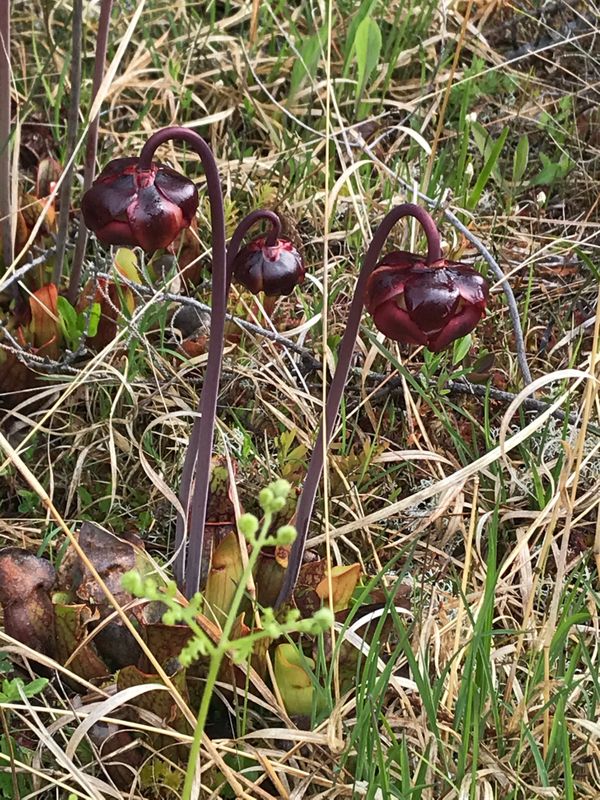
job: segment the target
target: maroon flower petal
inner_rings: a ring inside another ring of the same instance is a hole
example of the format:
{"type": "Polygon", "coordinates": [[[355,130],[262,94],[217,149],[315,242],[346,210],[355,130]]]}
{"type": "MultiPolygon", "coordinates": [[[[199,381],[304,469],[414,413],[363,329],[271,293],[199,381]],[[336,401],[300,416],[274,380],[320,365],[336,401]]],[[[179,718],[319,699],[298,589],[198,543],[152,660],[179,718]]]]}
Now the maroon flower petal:
{"type": "Polygon", "coordinates": [[[420,330],[405,310],[401,309],[395,299],[390,299],[385,302],[378,305],[372,314],[375,325],[378,330],[391,339],[402,343],[413,344],[426,345],[428,340],[427,335],[420,330]]]}
{"type": "Polygon", "coordinates": [[[155,181],[155,185],[159,192],[168,200],[179,207],[182,211],[184,218],[189,225],[196,213],[198,206],[198,193],[195,184],[187,178],[169,167],[160,166],[156,174],[155,181]]]}
{"type": "Polygon", "coordinates": [[[427,266],[418,256],[402,251],[397,251],[387,255],[374,270],[367,283],[365,305],[373,316],[377,328],[392,339],[406,343],[425,344],[434,352],[438,352],[474,328],[484,313],[489,291],[485,279],[472,268],[464,264],[442,260],[427,266]]]}
{"type": "Polygon", "coordinates": [[[97,234],[100,241],[107,245],[138,245],[149,251],[168,246],[183,228],[190,225],[198,206],[197,191],[192,181],[167,167],[154,163],[146,170],[139,170],[139,158],[122,158],[111,161],[100,174],[93,185],[82,199],[82,211],[86,225],[97,234]]]}
{"type": "Polygon", "coordinates": [[[299,254],[295,249],[291,250],[278,248],[278,252],[273,258],[269,257],[269,248],[265,248],[263,252],[263,262],[262,266],[263,280],[263,290],[267,296],[289,295],[299,283],[303,281],[305,272],[302,260],[299,254]]]}
{"type": "Polygon", "coordinates": [[[400,270],[403,269],[409,269],[419,264],[424,264],[422,257],[407,251],[402,251],[398,250],[387,253],[378,263],[375,268],[376,269],[386,266],[390,266],[400,270]]]}
{"type": "Polygon", "coordinates": [[[458,288],[454,282],[452,274],[444,268],[431,268],[423,270],[418,273],[412,272],[406,281],[404,295],[407,310],[411,318],[420,329],[428,333],[436,332],[443,328],[450,317],[454,314],[460,299],[460,294],[458,288]]]}
{"type": "Polygon", "coordinates": [[[431,351],[435,353],[439,352],[444,349],[455,340],[464,336],[474,329],[484,313],[484,309],[476,305],[465,305],[459,313],[450,320],[442,330],[429,341],[428,346],[431,351]]]}
{"type": "Polygon", "coordinates": [[[139,160],[137,157],[123,157],[111,160],[97,176],[96,181],[109,182],[116,177],[126,174],[132,175],[139,160]]]}
{"type": "Polygon", "coordinates": [[[167,247],[176,237],[181,230],[187,226],[180,208],[163,197],[157,190],[155,186],[153,184],[139,190],[137,198],[130,204],[127,212],[131,229],[139,245],[148,252],[152,252],[160,248],[167,247]]]}
{"type": "Polygon", "coordinates": [[[368,279],[365,292],[365,306],[370,313],[374,314],[378,306],[402,294],[407,277],[406,271],[402,269],[399,270],[392,266],[381,266],[375,268],[368,279]]]}
{"type": "Polygon", "coordinates": [[[103,245],[134,246],[140,245],[135,235],[134,235],[128,222],[122,222],[117,220],[113,220],[101,228],[97,229],[95,232],[98,239],[103,245]]]}
{"type": "Polygon", "coordinates": [[[458,270],[454,278],[456,284],[463,299],[473,304],[486,305],[489,295],[489,288],[487,282],[480,273],[473,269],[461,265],[464,269],[458,270]]]}
{"type": "Polygon", "coordinates": [[[261,252],[252,252],[243,247],[234,260],[234,273],[237,280],[247,289],[253,294],[257,294],[263,291],[263,260],[261,252]]]}
{"type": "Polygon", "coordinates": [[[99,228],[116,218],[125,218],[127,209],[135,196],[135,189],[132,176],[123,176],[109,184],[100,182],[96,183],[84,194],[81,204],[81,208],[86,226],[95,232],[99,228]]]}

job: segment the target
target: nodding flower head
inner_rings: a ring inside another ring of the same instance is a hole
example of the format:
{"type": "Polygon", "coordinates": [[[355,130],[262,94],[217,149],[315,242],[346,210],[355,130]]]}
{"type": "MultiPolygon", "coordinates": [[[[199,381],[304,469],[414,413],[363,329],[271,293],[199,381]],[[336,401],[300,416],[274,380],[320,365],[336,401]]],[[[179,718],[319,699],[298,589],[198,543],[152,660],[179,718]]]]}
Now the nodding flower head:
{"type": "Polygon", "coordinates": [[[193,182],[173,169],[156,162],[152,163],[149,169],[139,169],[139,158],[120,158],[109,162],[83,197],[81,207],[85,223],[104,245],[141,246],[147,253],[168,246],[182,230],[190,225],[198,206],[198,194],[193,182]]]}
{"type": "Polygon", "coordinates": [[[428,265],[419,256],[403,251],[395,251],[384,257],[376,266],[369,278],[366,290],[366,307],[373,317],[376,328],[390,338],[403,343],[424,345],[434,352],[439,352],[447,347],[455,340],[472,331],[485,313],[489,290],[486,280],[475,270],[464,264],[443,259],[428,265]]]}
{"type": "Polygon", "coordinates": [[[277,239],[274,244],[270,245],[265,237],[260,237],[253,240],[240,249],[233,262],[233,269],[236,279],[251,292],[256,294],[262,291],[268,296],[288,295],[293,291],[294,287],[303,281],[305,273],[305,267],[301,256],[292,243],[286,239],[277,239]]]}

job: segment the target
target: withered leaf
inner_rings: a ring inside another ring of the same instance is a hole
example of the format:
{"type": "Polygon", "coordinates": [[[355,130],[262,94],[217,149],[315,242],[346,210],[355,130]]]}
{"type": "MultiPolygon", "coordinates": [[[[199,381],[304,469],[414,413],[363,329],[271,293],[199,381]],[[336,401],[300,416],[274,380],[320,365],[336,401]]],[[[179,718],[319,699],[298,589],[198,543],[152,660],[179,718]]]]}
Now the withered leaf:
{"type": "Polygon", "coordinates": [[[80,604],[71,604],[55,603],[56,629],[56,654],[58,661],[64,664],[73,672],[86,680],[90,680],[108,675],[110,671],[98,654],[92,640],[80,647],[89,632],[88,624],[97,619],[98,615],[93,613],[87,606],[80,604]]]}
{"type": "MultiPolygon", "coordinates": [[[[130,601],[132,596],[122,588],[122,578],[125,573],[137,568],[143,572],[147,564],[143,551],[140,546],[117,536],[90,521],[84,521],[81,526],[78,538],[79,543],[86,556],[115,598],[122,605],[130,601]]],[[[113,609],[100,586],[89,569],[73,551],[65,562],[65,574],[61,576],[66,588],[70,588],[82,602],[99,608],[101,618],[112,613],[113,609]]]]}
{"type": "Polygon", "coordinates": [[[33,292],[29,299],[31,315],[31,321],[30,325],[34,347],[37,349],[38,353],[56,359],[60,355],[62,340],[62,334],[59,321],[58,304],[58,290],[54,284],[48,284],[33,292]]]}
{"type": "Polygon", "coordinates": [[[105,662],[114,670],[139,663],[142,653],[141,648],[129,629],[125,625],[119,617],[99,627],[94,639],[98,652],[105,662]]]}
{"type": "Polygon", "coordinates": [[[297,582],[298,586],[308,586],[313,588],[317,587],[324,577],[326,573],[327,561],[323,559],[303,564],[300,570],[297,582]]]}
{"type": "Polygon", "coordinates": [[[294,592],[293,598],[295,606],[300,612],[302,618],[307,618],[312,616],[317,610],[321,608],[323,604],[321,599],[313,587],[307,586],[297,586],[294,592]]]}
{"type": "Polygon", "coordinates": [[[136,738],[128,731],[124,730],[114,723],[99,722],[92,726],[89,732],[89,736],[95,746],[99,749],[103,767],[111,777],[120,789],[130,789],[144,759],[144,748],[134,745],[136,738]]]}
{"type": "MultiPolygon", "coordinates": [[[[134,702],[137,707],[150,711],[162,719],[166,723],[178,730],[184,730],[187,724],[181,711],[168,691],[162,691],[154,690],[138,696],[134,702]]],[[[119,691],[134,686],[148,684],[163,683],[157,674],[143,672],[134,666],[128,666],[118,671],[117,677],[117,687],[119,691]]],[[[188,699],[187,683],[186,679],[187,675],[186,670],[182,668],[172,678],[173,683],[186,703],[188,699]]]]}
{"type": "Polygon", "coordinates": [[[324,601],[328,601],[330,597],[330,586],[333,595],[331,599],[334,612],[340,611],[348,607],[354,591],[357,585],[360,575],[361,569],[360,564],[356,563],[348,566],[335,566],[331,568],[331,576],[327,575],[323,578],[315,588],[317,595],[324,601]]]}
{"type": "Polygon", "coordinates": [[[55,159],[49,156],[40,160],[37,170],[35,196],[40,199],[46,198],[52,191],[62,172],[62,165],[55,159]]]}
{"type": "Polygon", "coordinates": [[[47,560],[39,558],[23,549],[11,547],[0,550],[0,601],[4,614],[4,627],[7,634],[39,652],[53,657],[55,652],[55,616],[51,596],[51,591],[56,577],[54,568],[47,560]]]}
{"type": "MultiPolygon", "coordinates": [[[[172,664],[176,671],[180,666],[178,660],[179,655],[192,636],[192,632],[188,625],[166,625],[159,621],[142,625],[142,634],[149,650],[170,675],[173,670],[169,668],[172,664]]],[[[145,656],[139,666],[143,669],[151,669],[145,656]]]]}

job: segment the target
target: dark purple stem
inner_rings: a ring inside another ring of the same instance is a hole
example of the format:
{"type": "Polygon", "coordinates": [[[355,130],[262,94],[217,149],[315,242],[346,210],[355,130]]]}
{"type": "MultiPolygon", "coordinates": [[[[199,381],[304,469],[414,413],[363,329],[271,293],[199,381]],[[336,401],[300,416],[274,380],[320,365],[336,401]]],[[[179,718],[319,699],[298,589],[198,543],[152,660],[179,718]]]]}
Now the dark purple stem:
{"type": "MultiPolygon", "coordinates": [[[[266,220],[270,222],[272,227],[268,235],[269,240],[279,237],[281,225],[278,215],[266,210],[258,210],[252,212],[239,223],[227,247],[225,278],[225,309],[231,281],[233,261],[239,250],[244,237],[250,228],[259,221],[266,220]]],[[[196,485],[198,481],[198,473],[196,456],[202,446],[201,433],[204,429],[203,423],[204,415],[195,418],[184,461],[180,486],[179,497],[182,507],[187,508],[191,484],[195,473],[196,485]]],[[[178,554],[174,562],[174,572],[179,586],[189,585],[189,570],[186,571],[186,558],[184,542],[185,534],[185,521],[179,516],[177,521],[175,547],[178,554]]],[[[198,542],[194,550],[198,554],[197,581],[198,588],[204,584],[209,566],[203,552],[204,542],[204,525],[193,531],[190,521],[189,535],[191,543],[193,534],[198,542]]],[[[213,339],[216,308],[213,300],[211,331],[211,344],[213,339]]],[[[200,476],[208,488],[210,476],[210,460],[207,473],[200,476]]],[[[212,438],[208,453],[212,456],[212,438]]],[[[208,379],[208,366],[204,386],[208,379]]],[[[213,281],[215,267],[213,258],[213,281]]],[[[212,347],[209,351],[209,364],[212,347]]],[[[192,554],[190,545],[190,564],[192,554]]]]}
{"type": "MultiPolygon", "coordinates": [[[[102,0],[99,21],[95,54],[91,101],[93,103],[103,81],[111,13],[113,0],[102,0]]],[[[79,225],[75,249],[71,267],[67,297],[71,303],[75,303],[80,287],[82,267],[88,237],[87,228],[80,214],[79,225]]],[[[82,195],[91,187],[94,177],[98,137],[99,113],[90,123],[87,135],[82,195]]]]}
{"type": "MultiPolygon", "coordinates": [[[[81,78],[81,71],[83,0],[73,0],[71,61],[70,76],[70,101],[66,129],[66,138],[65,161],[70,162],[76,148],[79,117],[81,78]]],[[[55,260],[52,278],[52,282],[59,288],[63,271],[63,264],[68,233],[71,205],[73,174],[73,163],[71,163],[63,178],[60,194],[58,228],[56,242],[55,260]]]]}
{"type": "Polygon", "coordinates": [[[365,256],[356,285],[344,334],[339,349],[338,362],[327,397],[324,416],[312,454],[296,513],[297,537],[292,546],[282,587],[276,603],[277,608],[292,596],[301,566],[311,517],[318,488],[323,470],[324,458],[323,436],[329,445],[336,421],[349,370],[362,315],[367,281],[378,261],[382,250],[393,226],[401,219],[407,216],[415,217],[424,229],[428,244],[426,263],[431,264],[441,259],[440,236],[434,221],[424,208],[408,203],[396,207],[388,213],[376,231],[365,256]]]}
{"type": "MultiPolygon", "coordinates": [[[[10,0],[1,0],[0,5],[0,222],[3,244],[2,253],[5,269],[9,268],[13,260],[13,249],[11,215],[10,137],[11,129],[10,55],[10,0]]],[[[15,282],[12,286],[12,292],[15,297],[19,297],[18,286],[15,282]]]]}
{"type": "Polygon", "coordinates": [[[177,520],[176,545],[179,549],[174,565],[177,581],[188,598],[199,590],[201,577],[205,519],[208,498],[215,419],[223,350],[227,291],[226,264],[226,235],[222,189],[216,161],[208,144],[195,131],[177,126],[161,129],[148,139],[141,151],[138,165],[139,169],[149,169],[156,149],[166,141],[175,139],[187,142],[200,158],[204,169],[211,212],[212,242],[212,312],[208,360],[197,416],[194,423],[184,462],[179,496],[186,518],[177,520]],[[187,521],[189,543],[187,555],[184,541],[187,521]]]}

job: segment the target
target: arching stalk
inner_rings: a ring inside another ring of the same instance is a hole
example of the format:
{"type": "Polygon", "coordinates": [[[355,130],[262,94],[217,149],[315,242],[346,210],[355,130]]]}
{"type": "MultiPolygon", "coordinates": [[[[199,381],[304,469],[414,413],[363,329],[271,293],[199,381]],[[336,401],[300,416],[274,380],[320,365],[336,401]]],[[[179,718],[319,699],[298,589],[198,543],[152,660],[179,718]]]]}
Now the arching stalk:
{"type": "Polygon", "coordinates": [[[191,130],[178,127],[162,129],[152,136],[145,145],[140,155],[139,169],[149,169],[154,152],[159,145],[170,139],[180,139],[186,141],[200,157],[205,171],[211,214],[212,242],[212,310],[208,362],[197,415],[194,422],[183,465],[179,496],[186,518],[178,517],[176,529],[174,572],[177,581],[189,599],[205,581],[210,561],[204,557],[204,530],[209,490],[213,439],[223,351],[227,299],[231,278],[232,263],[245,234],[257,222],[266,218],[271,224],[270,238],[279,236],[280,221],[272,211],[254,211],[239,224],[226,251],[222,189],[214,156],[205,141],[191,130]],[[188,532],[188,545],[184,544],[186,528],[188,532]]]}
{"type": "Polygon", "coordinates": [[[428,246],[426,264],[430,265],[441,259],[440,236],[434,221],[425,209],[414,204],[407,203],[396,207],[387,214],[376,231],[364,258],[355,289],[344,334],[339,349],[338,362],[327,397],[323,421],[320,427],[297,508],[295,525],[298,535],[292,546],[282,587],[276,603],[276,608],[290,598],[296,583],[302,562],[309,526],[318,487],[323,470],[323,436],[328,446],[335,425],[359,329],[363,308],[367,281],[378,261],[379,257],[392,228],[400,219],[409,216],[418,220],[426,235],[428,246]]]}

